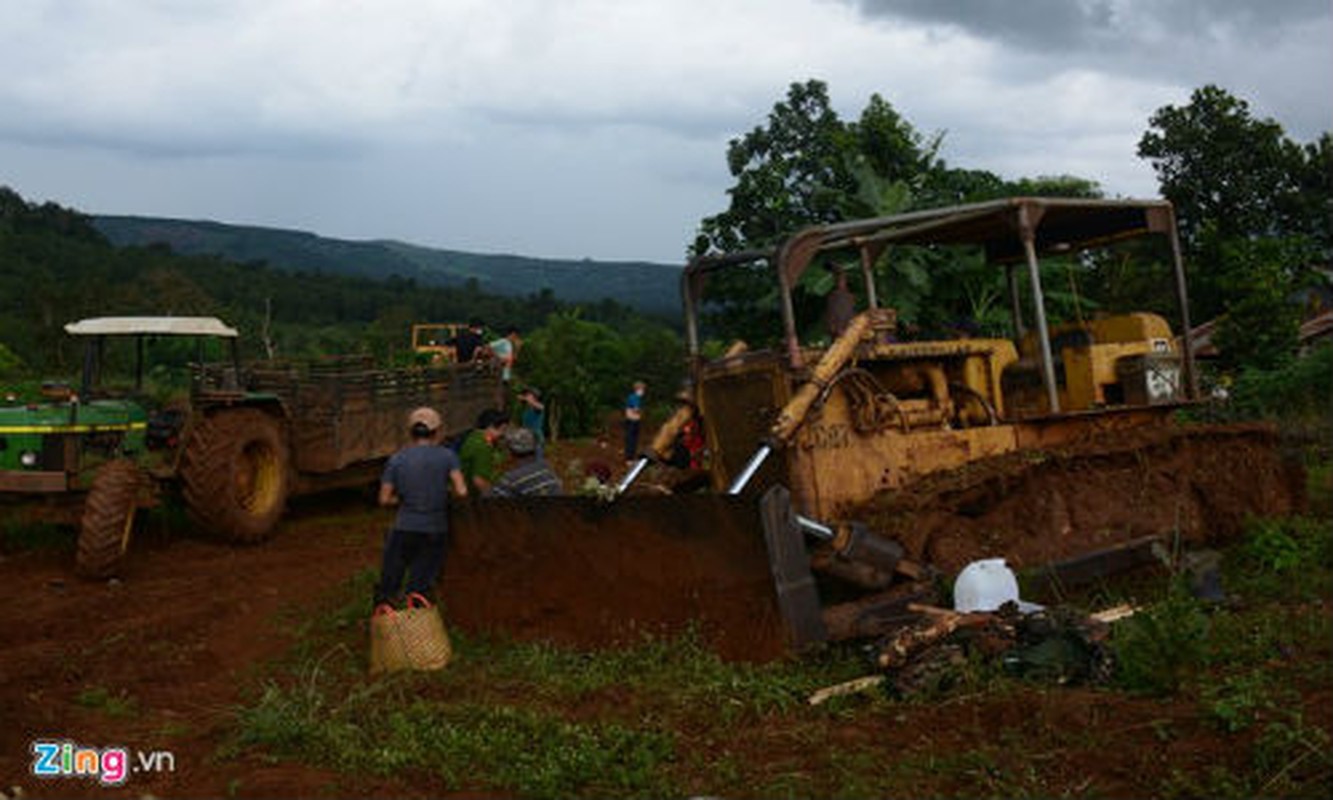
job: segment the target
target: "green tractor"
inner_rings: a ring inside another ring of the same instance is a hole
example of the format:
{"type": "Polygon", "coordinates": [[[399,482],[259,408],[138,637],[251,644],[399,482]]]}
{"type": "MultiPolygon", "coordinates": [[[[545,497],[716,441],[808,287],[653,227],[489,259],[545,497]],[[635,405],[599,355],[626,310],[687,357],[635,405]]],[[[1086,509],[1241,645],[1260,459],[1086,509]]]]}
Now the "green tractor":
{"type": "Polygon", "coordinates": [[[137,511],[156,503],[163,484],[178,481],[192,518],[206,529],[234,540],[255,541],[270,532],[283,513],[290,485],[290,462],[284,409],[276,394],[239,389],[240,366],[236,347],[237,331],[212,317],[109,317],[82,320],[65,326],[66,332],[85,342],[82,379],[77,392],[66,384],[44,383],[41,402],[0,407],[0,492],[82,497],[76,564],[79,573],[93,578],[114,574],[126,554],[137,511]],[[147,344],[165,338],[195,340],[197,358],[191,365],[188,402],[155,403],[144,393],[147,344]],[[116,383],[109,370],[113,354],[132,362],[132,381],[116,383]],[[203,355],[220,347],[228,351],[230,366],[204,370],[203,355]],[[131,340],[134,352],[127,359],[110,342],[131,340]]]}
{"type": "Polygon", "coordinates": [[[404,419],[412,407],[430,404],[443,414],[446,437],[468,430],[482,409],[502,407],[504,395],[500,372],[493,362],[377,370],[364,356],[322,358],[307,362],[273,361],[240,364],[237,331],[213,317],[102,317],[67,324],[66,332],[85,341],[82,381],[78,391],[60,384],[45,385],[42,402],[0,407],[0,494],[60,496],[82,501],[76,563],[79,573],[93,578],[116,574],[127,551],[137,511],[157,503],[164,488],[178,489],[195,526],[234,543],[258,542],[269,535],[281,519],[289,496],[344,486],[373,484],[387,457],[405,443],[404,419]],[[171,372],[165,362],[188,364],[184,378],[171,372]],[[169,356],[149,367],[157,353],[169,356]]]}

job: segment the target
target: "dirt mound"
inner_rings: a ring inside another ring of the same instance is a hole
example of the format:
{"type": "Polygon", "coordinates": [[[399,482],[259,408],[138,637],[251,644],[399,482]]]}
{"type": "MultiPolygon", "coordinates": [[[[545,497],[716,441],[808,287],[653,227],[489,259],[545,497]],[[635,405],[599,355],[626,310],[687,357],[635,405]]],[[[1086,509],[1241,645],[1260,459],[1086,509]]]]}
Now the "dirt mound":
{"type": "Polygon", "coordinates": [[[913,558],[926,561],[946,573],[954,573],[972,560],[1003,555],[1014,568],[1034,567],[1149,535],[1178,536],[1185,543],[1202,545],[1220,542],[1238,534],[1247,516],[1290,514],[1304,505],[1302,470],[1280,458],[1276,432],[1265,425],[1184,427],[1120,432],[1062,449],[1009,454],[926,477],[902,489],[881,495],[855,513],[875,530],[899,541],[913,558]]]}
{"type": "Polygon", "coordinates": [[[468,631],[501,632],[522,639],[541,639],[582,647],[635,643],[647,635],[670,635],[693,629],[724,658],[766,660],[783,652],[784,639],[755,502],[723,496],[691,495],[686,496],[639,496],[609,503],[582,497],[493,499],[461,506],[450,512],[453,543],[442,586],[451,624],[468,631]]]}

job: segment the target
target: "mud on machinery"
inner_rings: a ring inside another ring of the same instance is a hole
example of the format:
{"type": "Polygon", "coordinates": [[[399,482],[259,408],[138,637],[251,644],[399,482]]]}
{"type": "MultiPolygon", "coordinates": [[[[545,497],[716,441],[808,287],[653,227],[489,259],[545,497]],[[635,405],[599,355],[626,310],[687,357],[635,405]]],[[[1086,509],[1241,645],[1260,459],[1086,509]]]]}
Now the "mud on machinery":
{"type": "MultiPolygon", "coordinates": [[[[531,534],[585,524],[581,542],[567,541],[569,549],[588,548],[597,536],[616,539],[601,556],[579,561],[606,590],[599,607],[628,610],[631,592],[657,591],[664,605],[708,617],[708,604],[697,599],[711,578],[701,563],[730,547],[731,569],[754,585],[762,568],[736,560],[764,557],[767,582],[752,599],[755,621],[776,609],[787,648],[800,649],[819,641],[872,634],[898,616],[915,591],[929,589],[936,568],[929,547],[905,545],[860,516],[877,497],[913,492],[923,479],[1027,452],[1037,453],[1135,431],[1172,428],[1172,413],[1198,398],[1191,348],[1158,314],[1136,312],[1052,325],[1048,318],[1039,260],[1048,256],[1071,257],[1129,239],[1155,239],[1174,294],[1178,330],[1190,331],[1189,307],[1172,206],[1162,201],[1015,198],[807,228],[768,250],[704,256],[690,262],[681,276],[691,393],[617,488],[626,494],[605,510],[575,515],[547,504],[511,515],[495,510],[461,513],[457,535],[465,554],[454,562],[486,558],[487,548],[468,544],[486,531],[525,527],[531,534]],[[878,298],[873,268],[906,247],[977,248],[1007,278],[1012,337],[899,342],[894,311],[878,298]],[[764,269],[776,277],[783,329],[780,349],[751,349],[738,341],[716,360],[702,356],[698,323],[709,279],[731,269],[764,269]],[[810,266],[859,263],[866,309],[827,347],[803,347],[792,292],[810,266]],[[677,433],[690,418],[701,421],[711,458],[706,468],[714,499],[691,494],[652,499],[637,492],[636,479],[654,462],[669,462],[677,433]],[[631,564],[640,547],[674,561],[658,568],[687,570],[673,579],[653,584],[646,568],[631,564]],[[764,545],[746,557],[717,530],[759,538],[764,545]],[[655,536],[672,547],[693,540],[696,550],[647,548],[644,540],[655,536]],[[653,523],[630,523],[644,503],[654,504],[653,523]]],[[[1123,535],[1100,553],[1074,553],[1069,565],[1096,573],[1142,557],[1145,543],[1123,535]]],[[[445,579],[462,603],[486,596],[487,589],[460,567],[445,579]]],[[[541,574],[517,569],[510,580],[557,609],[562,599],[543,592],[541,574]]],[[[668,613],[651,610],[632,625],[680,622],[668,613]]],[[[737,603],[732,589],[718,589],[714,602],[737,603]]],[[[1205,447],[1227,448],[1227,436],[1215,436],[1205,447]]],[[[514,627],[533,622],[516,606],[514,627]]]]}

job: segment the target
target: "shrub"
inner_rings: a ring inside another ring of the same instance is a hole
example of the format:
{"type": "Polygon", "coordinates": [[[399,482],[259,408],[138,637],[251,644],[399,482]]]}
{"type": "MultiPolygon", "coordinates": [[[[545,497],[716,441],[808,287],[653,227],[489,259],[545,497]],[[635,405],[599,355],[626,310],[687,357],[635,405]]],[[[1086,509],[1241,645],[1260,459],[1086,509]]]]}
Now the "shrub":
{"type": "Polygon", "coordinates": [[[1178,690],[1185,679],[1205,663],[1208,620],[1201,606],[1190,594],[1184,583],[1177,580],[1164,600],[1126,620],[1115,630],[1112,642],[1117,668],[1117,681],[1124,689],[1151,694],[1170,694],[1178,690]]]}

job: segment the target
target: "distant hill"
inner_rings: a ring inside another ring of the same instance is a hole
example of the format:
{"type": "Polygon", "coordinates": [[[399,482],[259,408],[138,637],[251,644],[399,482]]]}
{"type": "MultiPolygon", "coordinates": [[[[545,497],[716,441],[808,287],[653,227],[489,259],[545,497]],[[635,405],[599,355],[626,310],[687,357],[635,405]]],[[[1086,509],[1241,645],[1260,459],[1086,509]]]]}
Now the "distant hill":
{"type": "Polygon", "coordinates": [[[306,232],[210,222],[131,216],[93,216],[90,221],[116,246],[145,246],[161,243],[184,255],[214,255],[237,262],[264,262],[275,269],[361,276],[383,279],[395,274],[432,286],[461,286],[473,278],[483,292],[512,296],[526,296],[550,289],[555,298],[569,302],[595,302],[608,298],[649,314],[678,315],[680,266],[641,262],[543,259],[511,255],[487,255],[423,247],[390,240],[352,241],[327,238],[306,232]]]}

